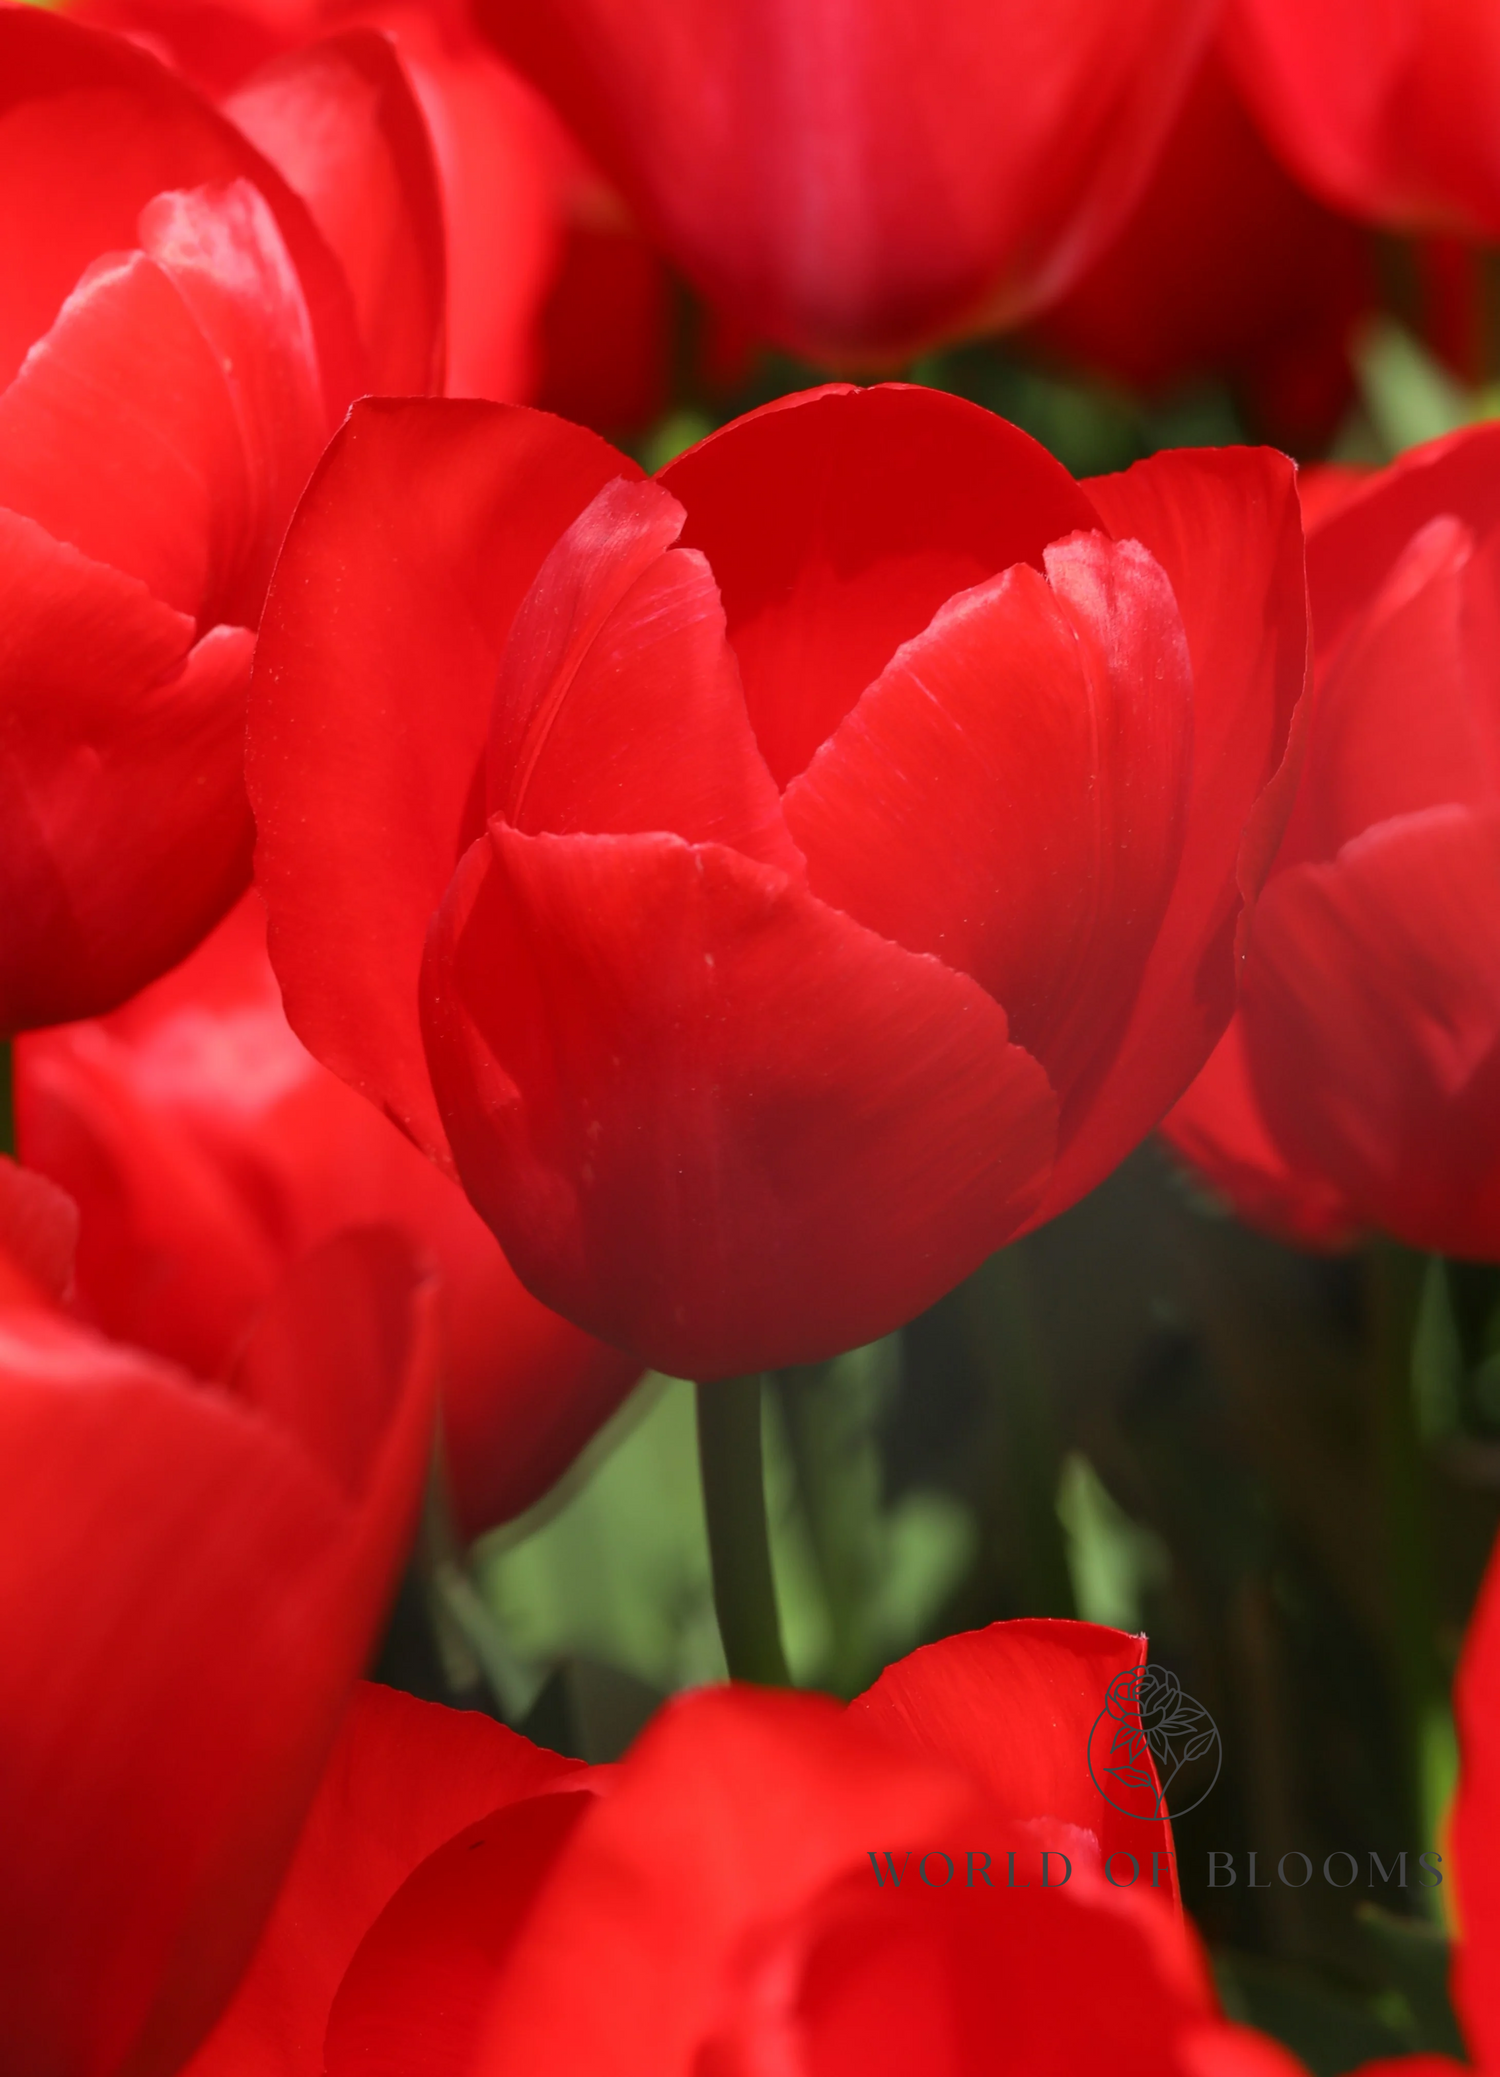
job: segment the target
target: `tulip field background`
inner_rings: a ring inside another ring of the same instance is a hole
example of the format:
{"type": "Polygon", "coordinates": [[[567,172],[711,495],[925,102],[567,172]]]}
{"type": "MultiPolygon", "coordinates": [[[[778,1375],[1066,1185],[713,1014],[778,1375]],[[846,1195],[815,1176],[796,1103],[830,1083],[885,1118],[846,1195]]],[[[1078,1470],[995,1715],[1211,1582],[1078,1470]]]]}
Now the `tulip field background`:
{"type": "MultiPolygon", "coordinates": [[[[1430,1894],[1245,1887],[1246,1851],[1265,1869],[1286,1852],[1396,1855],[1438,1842],[1457,1763],[1446,1687],[1500,1517],[1500,1270],[1377,1245],[1353,1254],[1297,1251],[1248,1229],[1154,1141],[1076,1208],[1010,1249],[903,1331],[830,1364],[773,1376],[764,1424],[774,1577],[794,1679],[848,1698],[920,1642],[1018,1615],[1070,1616],[1149,1633],[1152,1655],[1210,1708],[1223,1738],[1223,1774],[1209,1802],[1176,1824],[1185,1900],[1212,1945],[1226,2010],[1283,2038],[1319,2077],[1412,2049],[1462,2053],[1445,1986],[1447,1919],[1430,1894]],[[1430,1666],[1409,1664],[1388,1583],[1393,1535],[1434,1640],[1430,1666]],[[1393,1491],[1389,1426],[1407,1380],[1408,1329],[1412,1491],[1393,1491]],[[1233,1854],[1235,1885],[1206,1886],[1208,1850],[1233,1854]]],[[[543,1744],[594,1761],[619,1757],[665,1694],[723,1676],[701,1499],[691,1385],[651,1374],[542,1503],[466,1550],[432,1507],[376,1672],[422,1696],[493,1710],[543,1744]]],[[[968,397],[1022,424],[1078,476],[1121,468],[1159,447],[1263,438],[1254,398],[1224,375],[1183,380],[1147,395],[1070,368],[1054,353],[991,342],[926,357],[909,378],[968,397]]],[[[1365,327],[1347,404],[1314,457],[1373,464],[1485,415],[1486,396],[1463,385],[1390,313],[1365,327]]],[[[703,376],[704,311],[680,285],[673,290],[678,394],[627,442],[651,469],[738,412],[817,381],[822,371],[767,351],[749,357],[732,391],[703,376]]]]}

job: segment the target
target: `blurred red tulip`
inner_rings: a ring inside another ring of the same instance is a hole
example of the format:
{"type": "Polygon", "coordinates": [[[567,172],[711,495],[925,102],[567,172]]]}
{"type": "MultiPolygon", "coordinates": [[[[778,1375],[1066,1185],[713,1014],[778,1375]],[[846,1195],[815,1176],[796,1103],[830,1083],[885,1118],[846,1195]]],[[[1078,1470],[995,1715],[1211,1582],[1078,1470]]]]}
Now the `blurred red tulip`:
{"type": "Polygon", "coordinates": [[[1125,9],[1083,0],[1041,11],[1006,0],[919,5],[913,0],[883,0],[855,11],[816,0],[797,10],[657,0],[484,0],[479,16],[500,45],[543,89],[670,258],[708,295],[769,339],[820,358],[888,361],[955,329],[1016,320],[1062,291],[1102,248],[1139,193],[1185,89],[1214,10],[1207,0],[1140,0],[1125,9]]]}
{"type": "Polygon", "coordinates": [[[1352,329],[1376,302],[1376,283],[1367,233],[1319,205],[1291,180],[1267,151],[1213,49],[1204,61],[1143,195],[1123,230],[1067,296],[1045,313],[1032,332],[1040,344],[1142,391],[1158,392],[1195,376],[1224,373],[1237,384],[1265,435],[1292,448],[1318,447],[1330,436],[1354,392],[1348,348],[1352,329]]]}
{"type": "Polygon", "coordinates": [[[1500,14],[1483,0],[1296,0],[1230,0],[1225,22],[1226,44],[1246,98],[1276,150],[1301,181],[1334,206],[1396,229],[1452,231],[1480,239],[1500,237],[1500,14]]]}
{"type": "Polygon", "coordinates": [[[347,1226],[373,1218],[389,1222],[441,1268],[445,1355],[442,1395],[446,1451],[461,1530],[471,1535],[517,1513],[548,1488],[638,1378],[640,1366],[547,1311],[523,1288],[463,1194],[372,1108],[313,1060],[288,1028],[264,947],[264,911],[253,893],[183,966],[108,1019],[28,1036],[15,1045],[17,1128],[24,1160],[69,1191],[84,1211],[75,1290],[78,1308],[105,1332],[176,1360],[204,1377],[225,1375],[254,1314],[291,1263],[347,1226]]]}
{"type": "Polygon", "coordinates": [[[1141,1138],[1200,1066],[1232,1011],[1234,924],[1280,834],[1288,728],[1303,685],[1306,640],[1300,530],[1291,465],[1263,451],[1168,454],[1084,490],[1026,436],[976,407],[929,390],[814,391],[741,421],[675,461],[655,486],[598,439],[532,413],[456,406],[361,405],[326,460],[289,537],[261,640],[249,751],[273,954],[294,1024],[314,1051],[458,1173],[528,1287],[567,1316],[673,1374],[709,1377],[827,1355],[885,1332],[933,1300],[1012,1234],[1078,1198],[1141,1138]]]}
{"type": "Polygon", "coordinates": [[[351,396],[371,384],[427,387],[441,330],[442,284],[437,202],[419,118],[386,46],[364,35],[316,47],[265,92],[297,107],[306,187],[336,166],[339,208],[304,203],[239,129],[133,45],[26,7],[0,10],[0,206],[8,242],[0,309],[0,688],[7,714],[0,797],[0,1032],[110,1008],[183,955],[244,888],[252,835],[242,776],[243,715],[254,629],[282,530],[313,463],[351,396]]]}
{"type": "Polygon", "coordinates": [[[286,1868],[350,1692],[380,1623],[412,1526],[430,1444],[437,1356],[433,1285],[397,1234],[375,1226],[347,1234],[306,1259],[270,1295],[223,1386],[202,1384],[170,1363],[105,1339],[49,1304],[66,1273],[67,1206],[50,1184],[0,1165],[0,1728],[0,1950],[0,2029],[7,2077],[169,2077],[209,2029],[240,1976],[286,1868]]]}
{"type": "Polygon", "coordinates": [[[1486,426],[1412,452],[1337,505],[1309,534],[1308,563],[1317,652],[1317,684],[1301,793],[1251,930],[1237,1026],[1166,1124],[1169,1138],[1253,1220],[1307,1239],[1373,1226],[1421,1248],[1500,1260],[1500,429],[1486,426]]]}
{"type": "Polygon", "coordinates": [[[900,1662],[846,1712],[822,1698],[734,1688],[700,1691],[667,1706],[618,1769],[575,1769],[476,1719],[369,1688],[352,1714],[254,1966],[190,2076],[347,2077],[374,2070],[696,2073],[773,2067],[793,2073],[909,2069],[965,2077],[993,2068],[997,2033],[1026,2069],[1192,2070],[1269,2077],[1297,2067],[1274,2045],[1222,2021],[1198,1949],[1176,1910],[1170,1828],[1121,1817],[1097,1793],[1086,1769],[1089,1734],[1112,1676],[1143,1661],[1144,1640],[1081,1624],[1018,1622],[947,1640],[900,1662]]]}

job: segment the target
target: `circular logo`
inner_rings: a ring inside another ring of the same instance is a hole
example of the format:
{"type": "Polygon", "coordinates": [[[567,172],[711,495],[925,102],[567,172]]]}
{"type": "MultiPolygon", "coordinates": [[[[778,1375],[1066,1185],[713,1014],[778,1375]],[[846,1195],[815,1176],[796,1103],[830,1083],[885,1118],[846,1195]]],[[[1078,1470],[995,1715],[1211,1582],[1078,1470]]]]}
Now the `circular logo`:
{"type": "Polygon", "coordinates": [[[1216,1783],[1222,1762],[1218,1729],[1204,1706],[1182,1691],[1176,1675],[1150,1664],[1121,1672],[1109,1683],[1104,1708],[1092,1728],[1088,1749],[1089,1772],[1101,1796],[1121,1813],[1144,1821],[1164,1818],[1170,1814],[1180,1817],[1203,1801],[1216,1783]]]}

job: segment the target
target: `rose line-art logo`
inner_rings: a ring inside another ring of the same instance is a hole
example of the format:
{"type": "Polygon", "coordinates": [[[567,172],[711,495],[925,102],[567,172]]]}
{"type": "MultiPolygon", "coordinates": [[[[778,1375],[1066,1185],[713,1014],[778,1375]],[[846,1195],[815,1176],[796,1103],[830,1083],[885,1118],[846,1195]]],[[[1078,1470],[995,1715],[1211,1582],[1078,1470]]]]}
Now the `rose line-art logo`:
{"type": "Polygon", "coordinates": [[[1088,1749],[1089,1772],[1101,1796],[1121,1813],[1145,1821],[1167,1817],[1172,1790],[1170,1814],[1178,1818],[1199,1805],[1217,1782],[1222,1757],[1218,1729],[1204,1706],[1182,1690],[1177,1675],[1150,1664],[1120,1672],[1109,1684],[1104,1707],[1091,1730],[1088,1749]]]}

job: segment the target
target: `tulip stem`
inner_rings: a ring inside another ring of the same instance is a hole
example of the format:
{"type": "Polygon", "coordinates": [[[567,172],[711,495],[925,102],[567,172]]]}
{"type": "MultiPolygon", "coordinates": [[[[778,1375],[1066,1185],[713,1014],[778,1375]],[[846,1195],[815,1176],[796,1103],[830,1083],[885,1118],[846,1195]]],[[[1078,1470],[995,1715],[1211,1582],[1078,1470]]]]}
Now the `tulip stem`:
{"type": "Polygon", "coordinates": [[[1432,1846],[1441,1812],[1441,1749],[1449,1721],[1446,1685],[1438,1655],[1424,1454],[1413,1401],[1413,1343],[1424,1277],[1424,1258],[1392,1242],[1375,1242],[1369,1257],[1369,1321],[1374,1377],[1374,1436],[1388,1573],[1391,1663],[1411,1816],[1421,1828],[1424,1846],[1432,1846]]]}
{"type": "Polygon", "coordinates": [[[766,1516],[761,1425],[762,1376],[755,1374],[696,1386],[700,1472],[708,1536],[715,1607],[730,1678],[766,1685],[791,1685],[780,1633],[766,1516]]]}

